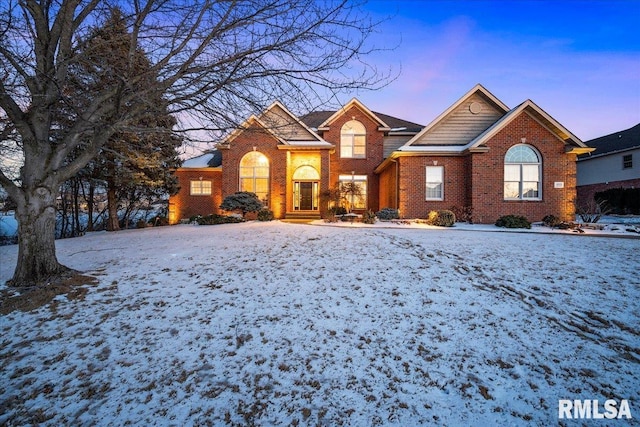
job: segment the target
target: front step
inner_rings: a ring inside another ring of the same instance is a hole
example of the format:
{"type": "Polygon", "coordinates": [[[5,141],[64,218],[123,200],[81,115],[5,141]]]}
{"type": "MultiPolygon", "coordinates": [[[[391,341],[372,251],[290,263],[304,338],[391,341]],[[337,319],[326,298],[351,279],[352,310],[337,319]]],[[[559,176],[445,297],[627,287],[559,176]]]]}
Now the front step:
{"type": "Polygon", "coordinates": [[[303,222],[308,222],[321,219],[320,213],[316,212],[287,212],[285,215],[284,221],[289,221],[293,222],[296,221],[303,222]]]}

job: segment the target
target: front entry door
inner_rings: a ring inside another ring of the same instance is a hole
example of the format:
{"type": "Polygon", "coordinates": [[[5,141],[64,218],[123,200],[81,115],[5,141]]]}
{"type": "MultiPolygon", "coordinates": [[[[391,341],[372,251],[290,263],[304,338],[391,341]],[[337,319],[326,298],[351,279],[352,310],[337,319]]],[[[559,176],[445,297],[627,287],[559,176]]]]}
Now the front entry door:
{"type": "Polygon", "coordinates": [[[313,182],[300,182],[300,210],[313,210],[313,182]]]}
{"type": "Polygon", "coordinates": [[[294,210],[299,211],[318,211],[318,194],[319,182],[310,182],[296,181],[294,184],[294,210]]]}

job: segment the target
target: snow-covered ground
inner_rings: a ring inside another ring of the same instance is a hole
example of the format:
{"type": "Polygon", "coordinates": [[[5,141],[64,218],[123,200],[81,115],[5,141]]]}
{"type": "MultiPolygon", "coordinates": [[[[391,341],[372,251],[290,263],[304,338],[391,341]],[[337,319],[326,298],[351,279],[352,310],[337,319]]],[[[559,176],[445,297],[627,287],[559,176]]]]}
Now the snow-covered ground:
{"type": "MultiPolygon", "coordinates": [[[[56,241],[60,262],[100,279],[83,297],[57,296],[52,303],[28,313],[16,311],[0,317],[0,425],[168,425],[292,425],[417,426],[558,425],[558,399],[627,399],[633,420],[605,420],[597,425],[630,425],[640,418],[640,240],[563,234],[505,233],[400,225],[381,227],[303,225],[274,222],[207,226],[186,225],[107,233],[89,233],[85,237],[56,241]]],[[[0,247],[0,283],[11,277],[17,253],[17,246],[0,247]]],[[[565,425],[583,425],[566,419],[565,425]]]]}

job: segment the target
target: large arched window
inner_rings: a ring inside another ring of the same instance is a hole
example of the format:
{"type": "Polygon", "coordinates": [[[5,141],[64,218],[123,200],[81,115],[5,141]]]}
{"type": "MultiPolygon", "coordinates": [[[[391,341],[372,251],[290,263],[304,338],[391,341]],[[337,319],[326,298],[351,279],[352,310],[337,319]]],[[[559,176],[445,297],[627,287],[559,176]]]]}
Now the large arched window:
{"type": "Polygon", "coordinates": [[[261,201],[267,201],[269,185],[269,161],[265,155],[256,151],[247,153],[241,160],[239,170],[240,182],[239,187],[240,191],[246,191],[255,193],[261,201]]]}
{"type": "Polygon", "coordinates": [[[505,156],[504,163],[504,198],[507,200],[541,200],[541,171],[542,167],[540,154],[533,147],[526,145],[515,145],[508,150],[505,156]]]}
{"type": "Polygon", "coordinates": [[[345,158],[366,158],[366,130],[363,124],[355,120],[351,120],[344,124],[341,129],[341,134],[340,157],[345,158]]]}

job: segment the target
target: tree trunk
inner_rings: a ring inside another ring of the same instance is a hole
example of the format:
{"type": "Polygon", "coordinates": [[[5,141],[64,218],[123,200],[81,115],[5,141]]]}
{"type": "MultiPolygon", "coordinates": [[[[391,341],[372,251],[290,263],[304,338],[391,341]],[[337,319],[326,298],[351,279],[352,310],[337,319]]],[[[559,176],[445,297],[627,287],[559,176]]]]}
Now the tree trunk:
{"type": "MultiPolygon", "coordinates": [[[[92,180],[89,180],[89,192],[88,196],[84,196],[87,203],[88,219],[87,227],[87,231],[90,232],[94,231],[94,220],[93,216],[94,210],[94,198],[95,188],[92,180]]],[[[84,185],[80,186],[82,187],[84,194],[84,185]]]]}
{"type": "Polygon", "coordinates": [[[42,187],[23,191],[25,198],[17,202],[16,217],[18,221],[18,235],[19,245],[18,260],[13,279],[8,283],[13,286],[31,286],[45,283],[49,280],[71,270],[58,262],[55,250],[55,225],[56,221],[55,194],[52,190],[42,187]]]}
{"type": "Polygon", "coordinates": [[[117,208],[117,202],[116,191],[113,185],[109,184],[108,186],[107,197],[108,210],[107,227],[106,226],[107,231],[119,231],[120,229],[117,208]]]}

